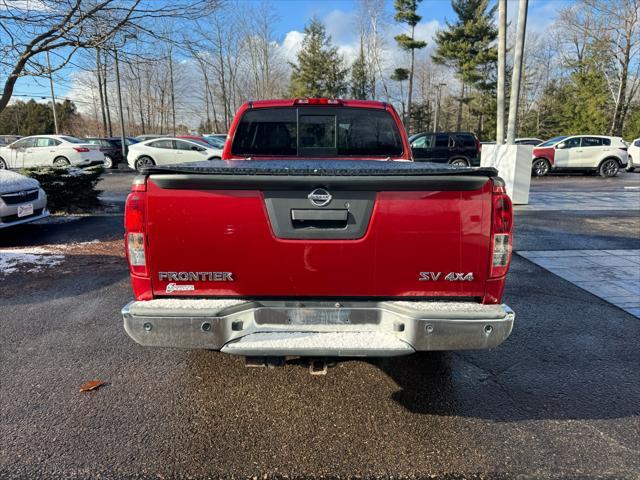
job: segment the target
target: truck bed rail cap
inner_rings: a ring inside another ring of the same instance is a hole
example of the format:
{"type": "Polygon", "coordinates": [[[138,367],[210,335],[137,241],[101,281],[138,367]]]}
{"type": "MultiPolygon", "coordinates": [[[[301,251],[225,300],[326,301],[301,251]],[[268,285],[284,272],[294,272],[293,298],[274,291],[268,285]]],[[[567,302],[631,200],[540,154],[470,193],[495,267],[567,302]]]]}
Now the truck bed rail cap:
{"type": "Polygon", "coordinates": [[[291,160],[287,159],[277,160],[216,160],[170,165],[146,167],[142,172],[146,174],[167,174],[174,173],[181,174],[249,175],[300,176],[416,176],[455,175],[493,177],[497,176],[498,172],[495,168],[487,167],[462,167],[426,162],[393,161],[371,160],[353,160],[323,158],[319,159],[291,160]]]}

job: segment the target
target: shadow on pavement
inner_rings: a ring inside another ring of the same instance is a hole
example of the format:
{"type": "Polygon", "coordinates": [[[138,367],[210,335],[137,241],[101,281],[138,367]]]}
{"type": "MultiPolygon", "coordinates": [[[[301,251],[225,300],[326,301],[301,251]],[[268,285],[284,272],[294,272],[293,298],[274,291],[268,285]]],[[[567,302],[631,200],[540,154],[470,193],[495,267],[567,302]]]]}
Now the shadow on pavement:
{"type": "Polygon", "coordinates": [[[108,216],[94,217],[88,216],[67,221],[55,219],[48,223],[40,222],[15,226],[0,230],[0,248],[7,247],[22,247],[44,245],[56,245],[97,240],[101,241],[118,240],[124,237],[123,216],[108,216]]]}
{"type": "MultiPolygon", "coordinates": [[[[20,305],[31,306],[35,304],[72,298],[119,282],[129,276],[126,260],[122,257],[113,255],[69,255],[60,265],[31,272],[25,271],[18,271],[0,275],[1,292],[0,297],[0,308],[20,305]]],[[[74,308],[83,308],[80,304],[74,308]]]]}
{"type": "MultiPolygon", "coordinates": [[[[393,379],[401,389],[391,395],[396,402],[412,413],[477,418],[499,422],[531,420],[590,420],[635,417],[640,415],[640,405],[632,399],[638,394],[637,375],[623,379],[619,372],[611,372],[611,377],[586,370],[577,371],[572,378],[563,377],[561,373],[548,365],[540,370],[534,368],[519,368],[499,373],[481,368],[471,354],[435,352],[424,352],[412,356],[378,360],[372,362],[393,379]],[[576,383],[583,385],[576,389],[576,383]]],[[[580,369],[580,365],[576,365],[574,370],[580,369]]]]}

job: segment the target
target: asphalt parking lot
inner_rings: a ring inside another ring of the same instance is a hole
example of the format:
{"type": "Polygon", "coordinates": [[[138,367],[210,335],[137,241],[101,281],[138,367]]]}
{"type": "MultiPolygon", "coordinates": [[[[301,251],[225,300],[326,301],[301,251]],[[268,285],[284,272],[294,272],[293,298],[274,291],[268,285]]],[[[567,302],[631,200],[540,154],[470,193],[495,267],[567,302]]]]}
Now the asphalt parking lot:
{"type": "MultiPolygon", "coordinates": [[[[640,478],[640,319],[518,255],[517,250],[640,250],[640,208],[558,210],[546,199],[583,193],[619,194],[640,189],[640,174],[623,173],[617,178],[555,176],[533,180],[532,197],[540,208],[516,210],[515,253],[504,299],[517,314],[515,331],[504,344],[492,351],[423,354],[392,359],[340,361],[326,376],[312,376],[296,360],[276,369],[246,369],[242,359],[206,351],[157,350],[138,347],[123,331],[119,309],[132,298],[122,247],[122,215],[89,216],[27,225],[0,234],[0,249],[45,247],[64,258],[54,265],[0,274],[0,478],[92,478],[313,477],[420,478],[640,478]],[[95,378],[107,383],[95,392],[79,393],[79,386],[95,378]]],[[[119,172],[105,175],[103,199],[121,206],[133,175],[119,172]]]]}

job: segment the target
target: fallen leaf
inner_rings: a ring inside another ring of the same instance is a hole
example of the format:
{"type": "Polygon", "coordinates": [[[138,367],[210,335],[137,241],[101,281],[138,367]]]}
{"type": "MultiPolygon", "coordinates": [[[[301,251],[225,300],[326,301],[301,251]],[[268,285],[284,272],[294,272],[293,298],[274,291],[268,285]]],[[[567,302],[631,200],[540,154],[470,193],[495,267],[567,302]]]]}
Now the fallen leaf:
{"type": "Polygon", "coordinates": [[[84,392],[91,391],[98,388],[104,384],[105,383],[99,380],[93,380],[87,382],[83,385],[82,386],[81,385],[80,392],[84,392]]]}

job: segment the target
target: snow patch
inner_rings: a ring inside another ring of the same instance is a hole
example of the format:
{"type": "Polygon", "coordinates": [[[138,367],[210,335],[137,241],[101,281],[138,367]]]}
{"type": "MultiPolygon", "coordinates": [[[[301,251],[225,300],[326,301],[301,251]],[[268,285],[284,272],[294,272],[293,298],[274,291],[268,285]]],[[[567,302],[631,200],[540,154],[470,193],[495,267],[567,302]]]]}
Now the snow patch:
{"type": "Polygon", "coordinates": [[[12,249],[0,249],[0,275],[4,275],[13,273],[19,270],[23,270],[30,273],[39,272],[45,268],[49,268],[60,264],[64,259],[64,255],[51,254],[48,249],[40,247],[32,247],[34,248],[12,249]]]}
{"type": "Polygon", "coordinates": [[[58,245],[39,246],[20,248],[0,249],[0,276],[13,273],[19,270],[31,273],[35,272],[39,272],[46,268],[49,268],[60,264],[64,261],[65,257],[64,253],[70,250],[81,248],[86,245],[101,243],[96,239],[90,241],[58,245]]]}
{"type": "Polygon", "coordinates": [[[468,302],[432,302],[394,301],[389,303],[396,306],[407,308],[419,311],[448,312],[485,312],[488,310],[500,310],[503,308],[498,305],[486,305],[478,303],[468,302]]]}
{"type": "Polygon", "coordinates": [[[12,171],[6,170],[0,170],[0,193],[8,193],[23,190],[27,190],[37,188],[40,186],[38,181],[32,178],[30,178],[12,171]]]}
{"type": "Polygon", "coordinates": [[[248,302],[245,300],[223,299],[157,299],[153,300],[135,302],[135,309],[168,309],[213,310],[221,311],[227,308],[248,302]]]}

